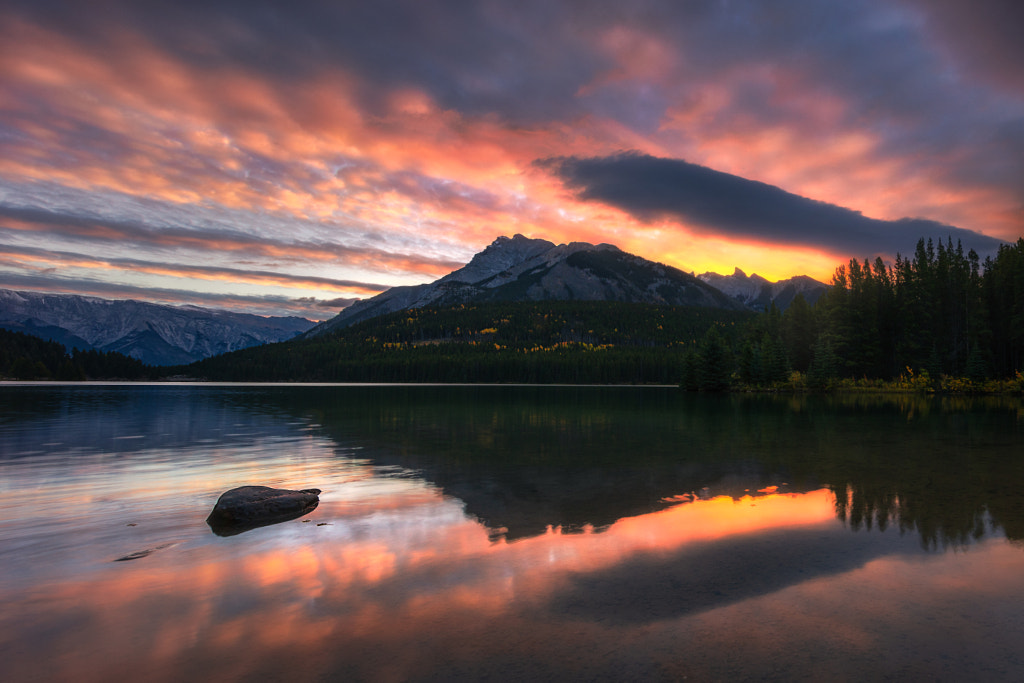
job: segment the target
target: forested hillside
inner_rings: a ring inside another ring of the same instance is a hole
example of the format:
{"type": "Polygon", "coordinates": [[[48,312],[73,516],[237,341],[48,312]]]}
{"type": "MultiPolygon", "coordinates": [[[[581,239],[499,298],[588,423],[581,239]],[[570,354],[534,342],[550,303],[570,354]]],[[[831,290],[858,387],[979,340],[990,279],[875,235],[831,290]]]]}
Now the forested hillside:
{"type": "Polygon", "coordinates": [[[417,308],[382,316],[318,337],[249,349],[205,360],[173,371],[213,380],[263,381],[494,382],[666,383],[679,383],[684,353],[714,326],[730,339],[756,314],[742,311],[611,302],[547,301],[539,302],[468,304],[444,308],[417,308]]]}
{"type": "Polygon", "coordinates": [[[70,381],[92,379],[149,379],[154,370],[137,360],[119,353],[92,350],[67,352],[62,344],[41,339],[27,334],[0,329],[0,377],[22,380],[61,380],[70,381]]]}

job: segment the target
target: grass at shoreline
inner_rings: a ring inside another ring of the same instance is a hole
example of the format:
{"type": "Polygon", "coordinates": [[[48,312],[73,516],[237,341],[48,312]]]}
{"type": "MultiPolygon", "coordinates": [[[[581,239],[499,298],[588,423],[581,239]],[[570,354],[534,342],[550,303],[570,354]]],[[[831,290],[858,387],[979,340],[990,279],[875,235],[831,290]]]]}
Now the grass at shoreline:
{"type": "Polygon", "coordinates": [[[730,392],[749,393],[875,393],[898,394],[967,395],[1024,395],[1024,374],[1017,372],[1014,378],[975,380],[964,377],[952,377],[943,375],[936,379],[930,377],[926,372],[918,373],[908,372],[896,379],[890,380],[863,378],[837,378],[828,380],[824,385],[811,386],[803,373],[793,372],[788,380],[768,386],[735,384],[731,387],[730,392]]]}

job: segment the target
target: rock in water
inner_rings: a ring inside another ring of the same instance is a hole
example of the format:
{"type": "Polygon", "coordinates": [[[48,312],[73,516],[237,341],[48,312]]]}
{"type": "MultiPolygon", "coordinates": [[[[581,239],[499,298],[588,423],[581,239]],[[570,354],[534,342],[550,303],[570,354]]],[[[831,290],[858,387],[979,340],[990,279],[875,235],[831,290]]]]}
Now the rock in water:
{"type": "Polygon", "coordinates": [[[320,489],[289,490],[260,486],[243,486],[228,491],[222,494],[206,521],[214,533],[220,536],[230,536],[252,529],[295,519],[309,513],[318,506],[320,489]]]}

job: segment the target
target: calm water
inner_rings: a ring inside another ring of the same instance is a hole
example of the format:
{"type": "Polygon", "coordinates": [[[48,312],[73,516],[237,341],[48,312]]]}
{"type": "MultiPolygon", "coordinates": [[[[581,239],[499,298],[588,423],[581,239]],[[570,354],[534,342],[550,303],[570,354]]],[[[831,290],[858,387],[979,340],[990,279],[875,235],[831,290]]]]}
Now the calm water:
{"type": "Polygon", "coordinates": [[[0,657],[4,681],[473,680],[1024,680],[1024,407],[1017,401],[696,397],[658,388],[103,386],[5,386],[0,386],[0,657]],[[228,537],[215,536],[203,522],[221,492],[243,484],[323,489],[320,506],[306,517],[228,537]]]}

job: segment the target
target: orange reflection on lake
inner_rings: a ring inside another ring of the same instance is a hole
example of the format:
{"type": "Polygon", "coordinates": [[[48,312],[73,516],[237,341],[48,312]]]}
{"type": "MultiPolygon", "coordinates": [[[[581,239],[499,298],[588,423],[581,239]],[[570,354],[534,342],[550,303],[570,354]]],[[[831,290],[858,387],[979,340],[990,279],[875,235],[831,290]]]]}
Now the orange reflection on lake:
{"type": "MultiPolygon", "coordinates": [[[[562,533],[560,529],[514,542],[491,542],[486,528],[461,514],[457,504],[412,484],[369,509],[326,500],[310,517],[224,539],[200,536],[132,562],[96,564],[89,573],[40,585],[28,596],[8,596],[18,613],[32,606],[36,626],[56,631],[57,639],[46,644],[56,656],[31,658],[53,680],[109,680],[128,671],[145,671],[144,680],[174,680],[201,664],[231,679],[284,662],[314,677],[347,665],[359,670],[368,663],[347,649],[359,644],[389,653],[385,663],[371,656],[374,667],[392,668],[396,680],[407,677],[424,654],[421,645],[455,649],[449,656],[462,657],[454,641],[464,639],[473,662],[489,647],[479,636],[517,624],[517,628],[548,631],[546,610],[573,577],[608,570],[634,556],[683,552],[689,544],[710,544],[763,531],[834,524],[831,495],[824,489],[805,494],[776,494],[700,500],[617,522],[602,532],[562,533]],[[218,661],[218,651],[247,651],[251,656],[218,661]]],[[[4,618],[4,637],[13,637],[26,626],[4,618]]],[[[30,671],[18,671],[15,679],[31,679],[30,671]]]]}

